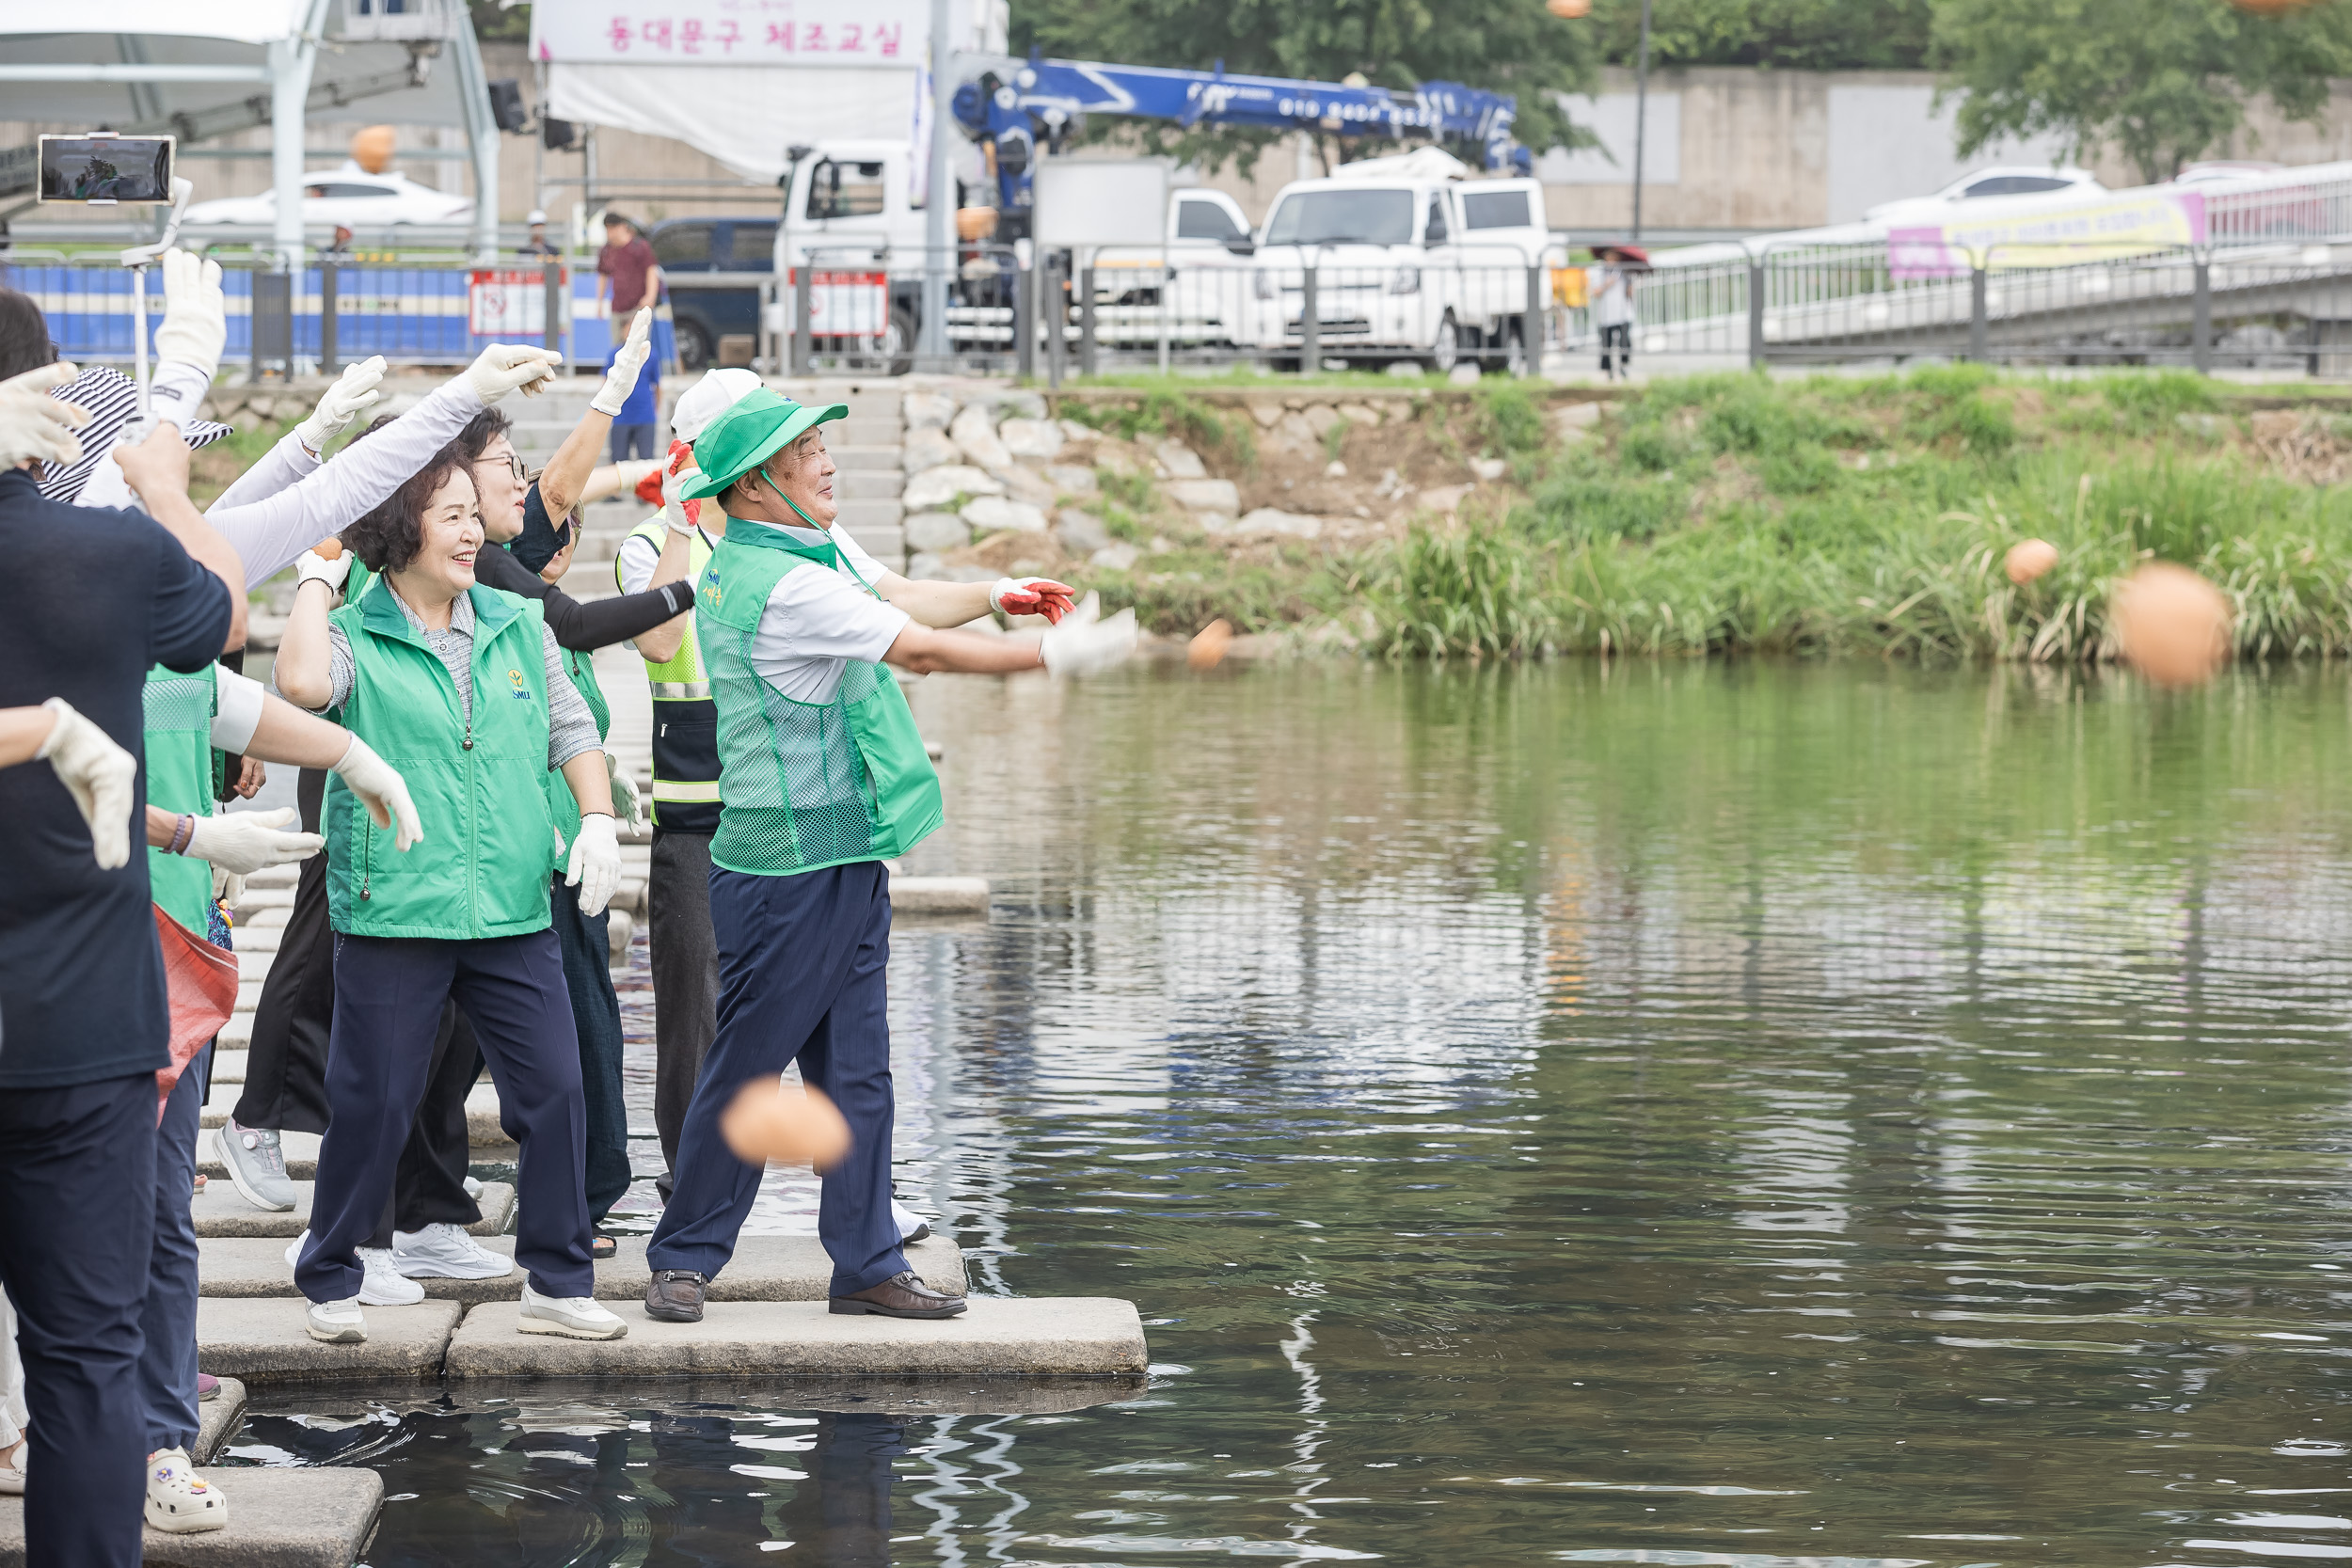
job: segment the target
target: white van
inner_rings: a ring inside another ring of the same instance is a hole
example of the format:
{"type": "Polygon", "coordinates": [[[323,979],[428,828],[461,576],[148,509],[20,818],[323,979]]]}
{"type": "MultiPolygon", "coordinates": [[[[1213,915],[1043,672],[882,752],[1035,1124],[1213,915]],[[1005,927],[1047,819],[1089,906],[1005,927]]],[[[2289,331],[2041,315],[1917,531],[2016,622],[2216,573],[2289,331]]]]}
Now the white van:
{"type": "MultiPolygon", "coordinates": [[[[1277,194],[1253,259],[1249,344],[1276,356],[1301,352],[1306,268],[1315,268],[1318,342],[1323,356],[1370,361],[1412,358],[1442,372],[1467,354],[1498,354],[1518,370],[1527,362],[1519,326],[1529,305],[1531,271],[1543,265],[1549,240],[1539,182],[1527,178],[1481,179],[1438,148],[1422,148],[1409,154],[1346,165],[1331,177],[1292,182],[1277,194]]],[[[1215,287],[1204,277],[1189,286],[1215,287]]]]}

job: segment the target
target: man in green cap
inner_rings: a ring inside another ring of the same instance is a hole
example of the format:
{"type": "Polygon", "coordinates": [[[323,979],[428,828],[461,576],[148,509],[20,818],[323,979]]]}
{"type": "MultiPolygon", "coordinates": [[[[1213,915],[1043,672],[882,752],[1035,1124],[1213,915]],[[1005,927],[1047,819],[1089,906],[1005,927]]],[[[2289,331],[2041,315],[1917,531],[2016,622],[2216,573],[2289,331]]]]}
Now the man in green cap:
{"type": "Polygon", "coordinates": [[[697,583],[696,633],[718,717],[722,812],[711,846],[711,912],[721,971],[717,1030],[682,1127],[671,1196],[648,1247],[647,1315],[664,1322],[698,1322],[707,1284],[727,1262],[762,1176],[729,1151],[719,1131],[720,1115],[747,1082],[772,1082],[797,1058],[805,1083],[835,1102],[852,1132],[852,1150],[824,1176],[818,1232],[833,1262],[832,1311],[942,1319],[962,1311],[962,1299],[929,1291],[906,1263],[889,1205],[893,1115],[885,983],[890,907],[885,860],[902,855],[942,824],[940,784],[892,671],[1001,673],[1042,668],[1067,677],[1106,668],[1130,655],[1136,641],[1132,610],[1103,621],[1092,595],[1073,610],[1071,588],[1043,578],[972,583],[912,580],[884,569],[834,524],[835,472],[818,426],[848,415],[845,405],[806,406],[764,388],[745,394],[705,428],[693,445],[698,472],[673,493],[723,506],[726,530],[697,583]],[[1040,637],[995,637],[954,630],[994,610],[1045,615],[1050,628],[1040,637]]]}

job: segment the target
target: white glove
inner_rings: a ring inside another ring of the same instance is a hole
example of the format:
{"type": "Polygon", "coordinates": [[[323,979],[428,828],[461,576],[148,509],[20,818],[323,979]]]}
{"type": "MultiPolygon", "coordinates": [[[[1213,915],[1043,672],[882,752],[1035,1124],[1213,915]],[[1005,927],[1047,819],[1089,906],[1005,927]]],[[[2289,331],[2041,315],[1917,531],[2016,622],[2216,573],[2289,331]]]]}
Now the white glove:
{"type": "Polygon", "coordinates": [[[382,399],[378,388],[386,372],[386,360],[379,355],[346,367],[335,383],[325,393],[314,411],[295,428],[304,447],[314,455],[323,451],[326,444],[352,423],[359,414],[382,399]]]}
{"type": "Polygon", "coordinates": [[[354,557],[350,549],[346,548],[331,560],[319,554],[316,549],[307,550],[297,558],[297,594],[304,583],[315,580],[325,583],[329,589],[331,604],[341,604],[354,557]]]}
{"type": "Polygon", "coordinates": [[[642,796],[633,779],[624,772],[617,755],[607,750],[608,773],[614,807],[615,817],[634,830],[644,828],[645,820],[642,796]]]}
{"type": "Polygon", "coordinates": [[[395,829],[395,847],[404,852],[425,838],[404,778],[359,737],[354,736],[343,756],[332,768],[361,801],[378,827],[395,829]]]}
{"type": "Polygon", "coordinates": [[[92,416],[84,407],[49,396],[49,388],[69,384],[79,373],[74,364],[60,362],[28,371],[0,383],[0,468],[15,468],[30,457],[64,466],[80,460],[84,451],[74,432],[89,423],[92,416]]]}
{"type": "MultiPolygon", "coordinates": [[[[699,518],[688,514],[682,493],[685,489],[702,479],[701,470],[691,463],[675,474],[664,475],[662,483],[663,515],[670,531],[682,535],[691,535],[696,530],[699,518]]],[[[701,506],[716,504],[714,499],[696,502],[698,513],[701,506]]]]}
{"type": "Polygon", "coordinates": [[[579,832],[574,838],[566,866],[565,886],[580,886],[579,903],[582,914],[592,919],[604,912],[619,884],[621,868],[615,818],[603,813],[583,815],[579,832]]]}
{"type": "Polygon", "coordinates": [[[129,821],[138,761],[61,698],[52,697],[43,704],[56,718],[51,731],[34,755],[48,760],[57,778],[65,784],[91,832],[97,865],[109,871],[126,865],[130,853],[129,821]]]}
{"type": "Polygon", "coordinates": [[[218,870],[241,877],[266,867],[307,860],[324,847],[324,837],[294,829],[300,816],[294,807],[264,812],[245,812],[220,816],[194,817],[191,835],[182,853],[207,862],[218,870]]]}
{"type": "Polygon", "coordinates": [[[1138,636],[1133,610],[1126,608],[1105,621],[1100,618],[1099,594],[1089,592],[1072,612],[1041,635],[1041,654],[1047,670],[1059,678],[1091,674],[1121,663],[1135,652],[1138,636]]]}
{"type": "Polygon", "coordinates": [[[225,901],[232,910],[242,904],[246,879],[244,876],[226,871],[215,865],[213,872],[212,884],[213,901],[217,904],[225,901]]]}
{"type": "Polygon", "coordinates": [[[602,387],[590,405],[595,410],[617,420],[636,385],[643,368],[650,355],[651,309],[641,309],[636,314],[602,387]]]}
{"type": "Polygon", "coordinates": [[[487,346],[462,376],[485,404],[494,404],[508,392],[520,388],[528,395],[536,395],[554,375],[554,366],[562,361],[561,352],[530,345],[502,343],[487,346]]]}
{"type": "Polygon", "coordinates": [[[164,320],[153,337],[156,360],[189,364],[200,370],[208,382],[215,374],[227,337],[226,308],[219,262],[199,258],[176,246],[160,256],[166,302],[164,320]]]}

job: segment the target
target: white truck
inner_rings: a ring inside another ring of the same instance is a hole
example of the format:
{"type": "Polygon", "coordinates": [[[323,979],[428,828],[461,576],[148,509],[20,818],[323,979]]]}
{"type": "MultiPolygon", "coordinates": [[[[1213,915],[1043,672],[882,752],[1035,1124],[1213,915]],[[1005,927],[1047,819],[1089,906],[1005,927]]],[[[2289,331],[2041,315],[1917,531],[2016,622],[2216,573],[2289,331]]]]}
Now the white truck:
{"type": "Polygon", "coordinates": [[[1303,353],[1307,274],[1313,268],[1318,356],[1358,361],[1413,359],[1442,372],[1472,355],[1521,372],[1530,360],[1524,325],[1543,310],[1549,282],[1540,273],[1550,248],[1540,182],[1526,177],[1479,178],[1441,150],[1423,148],[1404,155],[1346,165],[1330,177],[1294,182],[1278,192],[1246,277],[1248,297],[1240,297],[1232,275],[1206,271],[1180,275],[1171,293],[1177,317],[1222,316],[1233,323],[1233,341],[1281,361],[1303,353]]]}

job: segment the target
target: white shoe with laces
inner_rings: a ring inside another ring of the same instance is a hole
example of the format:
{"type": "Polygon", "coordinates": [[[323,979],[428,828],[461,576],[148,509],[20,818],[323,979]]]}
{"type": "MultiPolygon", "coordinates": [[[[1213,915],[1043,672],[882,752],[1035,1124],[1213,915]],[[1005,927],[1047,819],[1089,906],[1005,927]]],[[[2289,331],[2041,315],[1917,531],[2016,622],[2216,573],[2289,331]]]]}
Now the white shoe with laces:
{"type": "Polygon", "coordinates": [[[448,1223],[435,1223],[416,1232],[395,1231],[392,1265],[399,1274],[409,1278],[488,1279],[506,1276],[514,1271],[514,1259],[485,1247],[463,1227],[448,1223]]]}
{"type": "MultiPolygon", "coordinates": [[[[391,1249],[360,1247],[354,1250],[363,1268],[363,1282],[356,1299],[366,1306],[404,1306],[416,1304],[424,1300],[424,1288],[404,1275],[395,1265],[395,1256],[391,1249]]],[[[291,1243],[283,1255],[290,1267],[296,1266],[310,1233],[307,1228],[291,1243]]]]}
{"type": "Polygon", "coordinates": [[[365,1323],[358,1298],[355,1296],[336,1301],[310,1304],[307,1311],[306,1329],[310,1338],[321,1342],[353,1344],[364,1342],[367,1337],[365,1323]]]}
{"type": "Polygon", "coordinates": [[[224,1528],[228,1521],[228,1501],[223,1494],[197,1476],[192,1461],[183,1449],[174,1448],[156,1451],[148,1458],[144,1516],[148,1527],[168,1533],[192,1533],[224,1528]]]}
{"type": "Polygon", "coordinates": [[[22,1496],[25,1492],[29,1443],[21,1441],[10,1457],[5,1461],[0,1461],[0,1496],[22,1496]]]}
{"type": "Polygon", "coordinates": [[[628,1334],[628,1324],[592,1298],[555,1298],[538,1294],[526,1277],[522,1289],[518,1330],[523,1333],[547,1334],[589,1340],[619,1339],[628,1334]]]}

